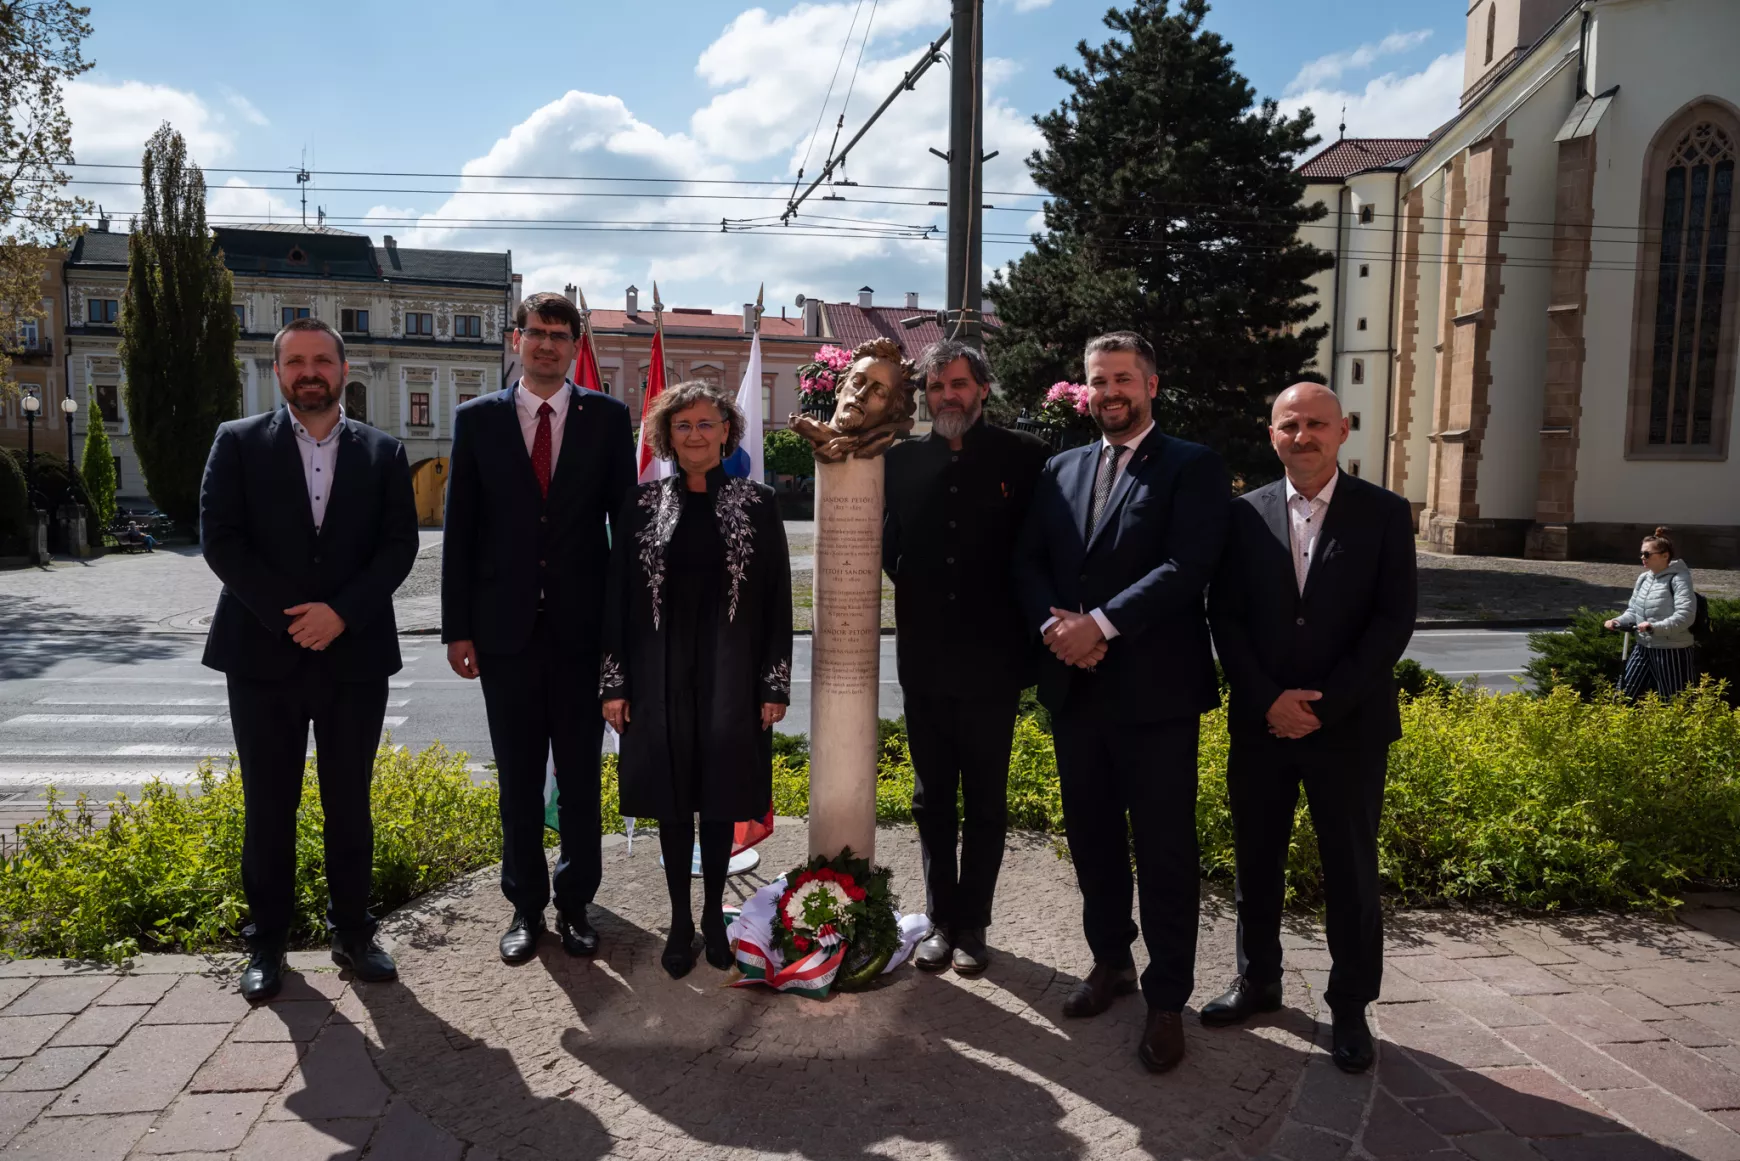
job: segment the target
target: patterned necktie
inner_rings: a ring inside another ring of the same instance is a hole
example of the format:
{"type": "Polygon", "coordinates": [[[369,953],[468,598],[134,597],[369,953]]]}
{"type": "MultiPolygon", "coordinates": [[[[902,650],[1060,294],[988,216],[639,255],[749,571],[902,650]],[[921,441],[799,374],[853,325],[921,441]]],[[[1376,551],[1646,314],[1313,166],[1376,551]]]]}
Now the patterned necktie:
{"type": "Polygon", "coordinates": [[[532,464],[542,496],[547,500],[552,472],[552,450],[551,417],[555,412],[548,402],[543,402],[538,409],[538,425],[532,449],[532,464]]]}
{"type": "Polygon", "coordinates": [[[1110,497],[1117,475],[1118,462],[1128,449],[1121,445],[1108,445],[1103,454],[1098,477],[1096,481],[1087,533],[1090,541],[1099,526],[1110,497]]]}

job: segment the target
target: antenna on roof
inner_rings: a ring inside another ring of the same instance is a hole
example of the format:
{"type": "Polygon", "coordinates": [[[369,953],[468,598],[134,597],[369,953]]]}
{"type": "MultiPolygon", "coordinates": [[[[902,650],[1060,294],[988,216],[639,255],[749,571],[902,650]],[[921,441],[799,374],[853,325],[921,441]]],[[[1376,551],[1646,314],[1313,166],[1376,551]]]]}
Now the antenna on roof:
{"type": "Polygon", "coordinates": [[[306,185],[311,179],[311,175],[305,168],[306,151],[304,147],[301,163],[296,176],[296,180],[301,190],[301,225],[306,228],[306,212],[307,206],[306,185]]]}
{"type": "Polygon", "coordinates": [[[1338,140],[1345,139],[1346,123],[1346,104],[1342,105],[1340,123],[1338,127],[1338,140]]]}
{"type": "Polygon", "coordinates": [[[326,218],[326,214],[323,207],[317,206],[317,226],[323,227],[326,218]]]}

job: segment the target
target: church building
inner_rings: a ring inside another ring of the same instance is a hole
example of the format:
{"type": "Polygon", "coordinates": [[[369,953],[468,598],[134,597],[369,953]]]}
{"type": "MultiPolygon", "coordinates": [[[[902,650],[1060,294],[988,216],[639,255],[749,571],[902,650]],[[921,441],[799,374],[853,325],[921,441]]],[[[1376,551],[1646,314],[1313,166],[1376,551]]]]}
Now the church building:
{"type": "Polygon", "coordinates": [[[1659,523],[1673,526],[1680,550],[1694,566],[1740,566],[1740,457],[1735,398],[1740,369],[1740,215],[1733,212],[1735,166],[1740,157],[1740,2],[1723,0],[1476,0],[1468,6],[1464,90],[1457,115],[1426,139],[1341,139],[1304,163],[1308,201],[1323,200],[1330,215],[1306,229],[1307,240],[1337,253],[1336,267],[1319,277],[1319,319],[1332,323],[1317,364],[1359,424],[1344,452],[1344,469],[1381,482],[1412,501],[1422,537],[1434,551],[1560,559],[1633,559],[1640,536],[1659,523]]]}

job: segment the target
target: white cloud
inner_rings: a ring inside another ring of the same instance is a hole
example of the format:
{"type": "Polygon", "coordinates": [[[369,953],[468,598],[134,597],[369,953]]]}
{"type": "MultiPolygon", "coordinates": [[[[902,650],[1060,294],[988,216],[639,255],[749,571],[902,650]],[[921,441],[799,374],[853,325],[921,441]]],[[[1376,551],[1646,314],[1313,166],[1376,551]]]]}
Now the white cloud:
{"type": "Polygon", "coordinates": [[[166,86],[134,81],[73,80],[64,85],[65,106],[72,122],[75,153],[77,161],[138,164],[148,138],[167,120],[183,136],[194,161],[209,165],[229,156],[234,142],[221,114],[213,110],[196,94],[166,86]]]}
{"type": "Polygon", "coordinates": [[[1368,137],[1387,136],[1425,137],[1455,114],[1458,107],[1463,77],[1463,53],[1459,51],[1439,56],[1418,73],[1389,73],[1372,79],[1358,92],[1323,87],[1292,93],[1279,100],[1282,111],[1290,115],[1308,107],[1315,111],[1317,129],[1326,139],[1333,133],[1344,105],[1348,135],[1368,137]]]}
{"type": "Polygon", "coordinates": [[[225,100],[238,115],[249,124],[259,127],[264,127],[270,124],[269,119],[244,95],[225,86],[222,90],[225,100]]]}
{"type": "Polygon", "coordinates": [[[1053,0],[1000,0],[1000,2],[1014,8],[1017,13],[1025,13],[1040,10],[1050,6],[1053,0]]]}
{"type": "Polygon", "coordinates": [[[1367,69],[1381,58],[1406,52],[1424,43],[1433,34],[1429,28],[1411,31],[1392,33],[1376,43],[1363,44],[1353,49],[1326,55],[1305,63],[1287,87],[1286,92],[1291,95],[1320,89],[1337,81],[1348,71],[1367,69]]]}
{"type": "Polygon", "coordinates": [[[221,185],[208,185],[207,214],[209,224],[219,226],[249,223],[299,221],[301,213],[300,203],[288,201],[270,190],[258,187],[239,177],[231,177],[221,185]]]}

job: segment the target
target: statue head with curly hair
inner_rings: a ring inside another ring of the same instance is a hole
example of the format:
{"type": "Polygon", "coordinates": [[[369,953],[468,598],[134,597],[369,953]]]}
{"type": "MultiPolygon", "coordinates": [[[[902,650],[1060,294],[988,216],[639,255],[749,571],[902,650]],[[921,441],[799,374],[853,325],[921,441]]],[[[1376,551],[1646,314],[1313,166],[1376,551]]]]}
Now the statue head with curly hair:
{"type": "Polygon", "coordinates": [[[882,337],[859,344],[852,352],[852,362],[837,391],[836,408],[831,425],[840,434],[864,432],[909,419],[916,413],[915,368],[913,362],[905,359],[898,342],[891,338],[882,337]]]}

